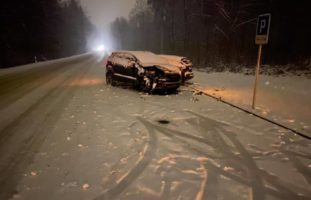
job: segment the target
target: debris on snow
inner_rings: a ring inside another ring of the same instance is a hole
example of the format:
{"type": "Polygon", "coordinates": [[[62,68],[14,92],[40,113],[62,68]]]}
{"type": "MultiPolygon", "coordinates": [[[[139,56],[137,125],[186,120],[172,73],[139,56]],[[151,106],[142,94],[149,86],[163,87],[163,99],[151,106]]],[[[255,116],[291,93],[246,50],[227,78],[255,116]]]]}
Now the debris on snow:
{"type": "Polygon", "coordinates": [[[193,98],[192,96],[191,101],[196,102],[200,101],[199,100],[198,98],[194,97],[193,98]]]}
{"type": "Polygon", "coordinates": [[[171,183],[171,191],[175,191],[181,184],[182,186],[182,182],[174,181],[171,183]]]}
{"type": "Polygon", "coordinates": [[[67,153],[62,153],[62,156],[69,156],[69,154],[67,153]]]}
{"type": "Polygon", "coordinates": [[[260,151],[261,149],[254,144],[248,144],[246,145],[253,149],[258,150],[260,151]]]}
{"type": "Polygon", "coordinates": [[[60,184],[65,187],[77,187],[78,185],[78,183],[76,182],[70,182],[66,184],[64,183],[60,184]]]}
{"type": "Polygon", "coordinates": [[[83,184],[82,188],[85,190],[89,189],[90,185],[88,184],[83,184]]]}
{"type": "Polygon", "coordinates": [[[137,122],[138,121],[134,121],[132,122],[127,126],[129,127],[133,127],[137,122]]]}
{"type": "Polygon", "coordinates": [[[134,114],[131,116],[136,117],[142,117],[144,115],[142,114],[136,113],[138,114],[134,114]]]}
{"type": "Polygon", "coordinates": [[[280,160],[282,161],[289,161],[289,158],[285,157],[280,160]]]}
{"type": "Polygon", "coordinates": [[[279,152],[276,151],[266,151],[262,152],[262,154],[263,156],[267,156],[272,155],[270,156],[274,155],[276,155],[274,154],[279,152]]]}
{"type": "Polygon", "coordinates": [[[201,91],[195,91],[194,90],[193,95],[203,95],[203,92],[201,91]]]}
{"type": "Polygon", "coordinates": [[[221,178],[225,180],[232,180],[230,178],[223,175],[220,175],[220,179],[221,178]]]}
{"type": "Polygon", "coordinates": [[[219,89],[217,88],[216,88],[213,90],[217,92],[221,91],[225,91],[225,88],[223,87],[219,89]]]}
{"type": "Polygon", "coordinates": [[[275,148],[280,148],[281,146],[280,142],[279,144],[271,144],[270,147],[275,148]]]}
{"type": "Polygon", "coordinates": [[[132,135],[128,132],[124,132],[119,135],[121,136],[128,136],[132,135]]]}
{"type": "Polygon", "coordinates": [[[181,172],[187,174],[191,174],[196,175],[200,174],[196,171],[192,170],[182,170],[181,172]]]}
{"type": "Polygon", "coordinates": [[[37,172],[33,171],[30,173],[32,176],[37,176],[39,174],[37,172]]]}
{"type": "Polygon", "coordinates": [[[118,171],[114,170],[113,169],[110,173],[110,175],[112,175],[118,173],[118,171]]]}
{"type": "MultiPolygon", "coordinates": [[[[282,128],[280,129],[278,129],[277,132],[280,133],[286,133],[290,132],[290,131],[282,128]]],[[[281,134],[283,135],[285,134],[281,134]]]]}
{"type": "Polygon", "coordinates": [[[160,193],[149,188],[142,186],[138,186],[138,190],[146,194],[151,196],[160,197],[160,193]]]}
{"type": "Polygon", "coordinates": [[[274,152],[276,153],[272,153],[271,156],[272,157],[274,157],[282,155],[282,153],[280,152],[274,152]]]}
{"type": "Polygon", "coordinates": [[[11,197],[14,199],[20,199],[21,197],[21,195],[19,194],[15,194],[11,197]]]}
{"type": "Polygon", "coordinates": [[[204,162],[210,160],[206,157],[198,157],[197,160],[201,162],[204,162]]]}
{"type": "Polygon", "coordinates": [[[120,161],[122,164],[126,164],[128,161],[128,157],[124,157],[126,158],[121,158],[120,161]]]}
{"type": "Polygon", "coordinates": [[[81,148],[88,148],[88,146],[86,145],[78,144],[78,147],[81,148]]]}
{"type": "Polygon", "coordinates": [[[103,165],[108,168],[108,167],[112,166],[106,162],[103,164],[103,165]]]}
{"type": "Polygon", "coordinates": [[[301,128],[305,129],[309,129],[309,126],[305,125],[301,128]]]}
{"type": "Polygon", "coordinates": [[[223,169],[224,171],[229,172],[235,171],[234,170],[234,168],[227,166],[226,165],[223,169]]]}

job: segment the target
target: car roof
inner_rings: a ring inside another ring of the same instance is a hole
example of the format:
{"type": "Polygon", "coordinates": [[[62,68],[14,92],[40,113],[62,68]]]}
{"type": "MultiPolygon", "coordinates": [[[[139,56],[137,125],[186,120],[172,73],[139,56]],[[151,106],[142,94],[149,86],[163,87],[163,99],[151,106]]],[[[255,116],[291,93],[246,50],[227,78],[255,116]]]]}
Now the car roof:
{"type": "Polygon", "coordinates": [[[113,53],[125,53],[130,54],[136,57],[143,66],[158,65],[170,65],[166,60],[160,57],[160,56],[148,51],[127,51],[123,50],[121,51],[117,51],[113,53]]]}
{"type": "Polygon", "coordinates": [[[162,55],[158,55],[161,57],[171,59],[182,59],[187,57],[182,56],[172,55],[168,55],[160,54],[162,55]]]}

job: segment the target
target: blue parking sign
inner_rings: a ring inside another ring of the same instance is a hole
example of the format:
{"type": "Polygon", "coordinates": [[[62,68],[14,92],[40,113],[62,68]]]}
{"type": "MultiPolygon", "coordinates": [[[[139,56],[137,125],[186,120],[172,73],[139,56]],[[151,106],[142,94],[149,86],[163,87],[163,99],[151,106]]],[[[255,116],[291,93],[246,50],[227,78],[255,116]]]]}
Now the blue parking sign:
{"type": "Polygon", "coordinates": [[[257,25],[256,36],[256,41],[255,39],[256,44],[260,44],[260,45],[269,43],[268,42],[270,29],[271,14],[263,14],[258,17],[257,25]]]}

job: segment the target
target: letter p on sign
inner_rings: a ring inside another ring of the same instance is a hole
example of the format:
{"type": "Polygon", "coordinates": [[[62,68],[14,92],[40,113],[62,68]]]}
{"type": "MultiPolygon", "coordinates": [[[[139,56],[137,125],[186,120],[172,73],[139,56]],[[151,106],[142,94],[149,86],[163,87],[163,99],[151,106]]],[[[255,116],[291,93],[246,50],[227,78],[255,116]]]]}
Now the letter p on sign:
{"type": "Polygon", "coordinates": [[[260,20],[260,28],[259,32],[261,33],[265,30],[266,26],[266,20],[262,20],[261,22],[260,20]]]}
{"type": "Polygon", "coordinates": [[[268,43],[270,27],[271,15],[269,14],[262,14],[264,15],[260,15],[258,18],[257,26],[256,37],[255,43],[260,45],[268,43]]]}

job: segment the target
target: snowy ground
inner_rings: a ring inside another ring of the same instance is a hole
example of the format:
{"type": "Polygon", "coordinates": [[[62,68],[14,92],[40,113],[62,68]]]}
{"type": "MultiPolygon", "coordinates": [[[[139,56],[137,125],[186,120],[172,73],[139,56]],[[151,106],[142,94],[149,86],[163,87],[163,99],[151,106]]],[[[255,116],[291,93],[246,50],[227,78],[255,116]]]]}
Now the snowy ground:
{"type": "MultiPolygon", "coordinates": [[[[195,95],[184,86],[178,94],[166,95],[144,95],[134,90],[117,87],[109,87],[104,84],[105,69],[92,58],[86,58],[76,63],[58,63],[47,67],[43,71],[36,69],[0,77],[0,195],[0,199],[90,200],[123,199],[133,200],[148,199],[155,200],[170,199],[175,200],[190,199],[201,200],[205,199],[254,200],[291,200],[295,199],[310,200],[311,194],[311,160],[311,142],[288,131],[207,97],[195,95]]],[[[212,80],[208,74],[196,73],[196,81],[202,84],[212,80]]],[[[214,83],[220,83],[216,78],[214,83]]]]}
{"type": "MultiPolygon", "coordinates": [[[[256,112],[273,120],[311,136],[311,79],[304,77],[293,76],[277,77],[264,75],[260,75],[257,97],[256,112]]],[[[209,93],[251,110],[251,106],[253,94],[254,80],[254,76],[250,76],[237,73],[224,72],[220,73],[212,73],[196,72],[196,76],[193,82],[197,83],[202,88],[209,93]]]]}

